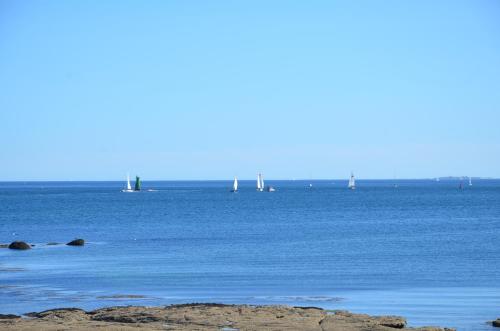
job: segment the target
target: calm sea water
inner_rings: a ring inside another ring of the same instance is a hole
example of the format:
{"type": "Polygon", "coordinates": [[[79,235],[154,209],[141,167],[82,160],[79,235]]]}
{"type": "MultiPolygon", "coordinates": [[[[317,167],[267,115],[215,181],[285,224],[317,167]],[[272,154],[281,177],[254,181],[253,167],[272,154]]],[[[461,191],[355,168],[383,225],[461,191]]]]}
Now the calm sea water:
{"type": "Polygon", "coordinates": [[[473,186],[458,190],[458,181],[396,181],[370,181],[359,180],[355,191],[346,190],[347,181],[312,181],[314,187],[303,181],[268,181],[278,189],[275,193],[256,192],[253,181],[240,182],[241,191],[236,194],[229,193],[231,181],[183,182],[144,182],[144,188],[155,188],[157,192],[121,193],[122,182],[72,182],[0,183],[0,242],[23,240],[37,244],[31,251],[0,250],[0,313],[19,313],[50,308],[72,306],[90,308],[120,304],[150,305],[201,301],[233,303],[305,305],[375,314],[396,314],[406,316],[411,325],[440,325],[457,327],[461,330],[494,330],[484,322],[500,316],[500,180],[476,180],[473,186]],[[77,237],[88,241],[85,247],[45,246],[49,242],[65,243],[77,237]],[[144,298],[113,298],[117,295],[140,295],[144,298]]]}

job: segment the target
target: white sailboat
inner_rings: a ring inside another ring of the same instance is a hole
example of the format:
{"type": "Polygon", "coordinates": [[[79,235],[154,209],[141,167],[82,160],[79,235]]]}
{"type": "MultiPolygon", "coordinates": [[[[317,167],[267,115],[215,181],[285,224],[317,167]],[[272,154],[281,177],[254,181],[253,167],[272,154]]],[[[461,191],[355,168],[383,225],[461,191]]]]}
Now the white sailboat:
{"type": "Polygon", "coordinates": [[[274,192],[277,190],[272,186],[268,186],[267,188],[267,192],[274,192]]]}
{"type": "Polygon", "coordinates": [[[259,191],[263,191],[264,189],[264,181],[261,173],[260,172],[257,176],[257,190],[259,191]]]}
{"type": "Polygon", "coordinates": [[[122,192],[134,192],[134,189],[133,191],[131,185],[130,181],[130,177],[128,173],[127,175],[127,185],[126,189],[123,189],[122,192]]]}
{"type": "Polygon", "coordinates": [[[230,191],[236,193],[238,190],[238,181],[236,176],[234,179],[233,185],[233,189],[230,191]]]}
{"type": "Polygon", "coordinates": [[[351,176],[349,180],[348,187],[349,189],[354,190],[355,188],[355,178],[352,172],[351,175],[351,176]]]}
{"type": "Polygon", "coordinates": [[[469,186],[472,186],[472,179],[473,178],[469,177],[469,186]]]}

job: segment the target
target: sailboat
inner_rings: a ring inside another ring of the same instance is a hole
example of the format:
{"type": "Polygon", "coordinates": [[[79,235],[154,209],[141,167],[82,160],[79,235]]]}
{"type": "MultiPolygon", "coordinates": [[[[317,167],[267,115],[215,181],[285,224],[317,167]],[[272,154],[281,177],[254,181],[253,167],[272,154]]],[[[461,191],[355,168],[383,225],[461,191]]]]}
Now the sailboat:
{"type": "Polygon", "coordinates": [[[238,181],[236,176],[234,179],[233,186],[233,190],[232,188],[231,192],[237,193],[238,189],[238,181]]]}
{"type": "Polygon", "coordinates": [[[130,181],[130,177],[128,173],[127,176],[127,185],[126,189],[123,189],[122,192],[134,192],[134,190],[132,190],[130,181]]]}
{"type": "Polygon", "coordinates": [[[473,178],[469,177],[469,186],[472,186],[472,179],[473,178]]]}
{"type": "Polygon", "coordinates": [[[135,187],[134,186],[134,191],[140,191],[141,189],[141,184],[140,177],[138,176],[136,176],[135,187]]]}
{"type": "Polygon", "coordinates": [[[355,188],[355,178],[352,172],[351,175],[351,176],[349,180],[348,187],[349,189],[354,190],[355,188]]]}
{"type": "Polygon", "coordinates": [[[261,191],[261,193],[264,189],[264,182],[263,177],[261,173],[260,172],[257,176],[257,191],[261,191]]]}

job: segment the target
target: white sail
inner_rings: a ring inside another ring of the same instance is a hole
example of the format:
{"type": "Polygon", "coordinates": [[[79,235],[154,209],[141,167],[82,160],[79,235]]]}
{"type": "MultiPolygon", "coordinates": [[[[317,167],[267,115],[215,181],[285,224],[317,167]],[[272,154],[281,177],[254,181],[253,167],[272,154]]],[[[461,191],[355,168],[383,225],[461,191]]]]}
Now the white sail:
{"type": "Polygon", "coordinates": [[[472,186],[472,180],[470,176],[469,179],[469,186],[472,186]]]}
{"type": "Polygon", "coordinates": [[[261,190],[262,189],[261,184],[261,175],[260,172],[257,176],[257,190],[261,190]]]}
{"type": "Polygon", "coordinates": [[[130,181],[130,177],[128,173],[127,175],[127,190],[132,190],[130,181]]]}
{"type": "Polygon", "coordinates": [[[349,180],[348,188],[353,189],[355,188],[355,178],[353,174],[351,172],[351,176],[349,180]]]}
{"type": "Polygon", "coordinates": [[[236,192],[238,188],[238,182],[236,177],[235,176],[233,186],[233,190],[236,192]]]}
{"type": "Polygon", "coordinates": [[[261,189],[264,189],[265,185],[264,187],[264,180],[262,174],[260,176],[261,183],[260,187],[261,185],[261,189]]]}

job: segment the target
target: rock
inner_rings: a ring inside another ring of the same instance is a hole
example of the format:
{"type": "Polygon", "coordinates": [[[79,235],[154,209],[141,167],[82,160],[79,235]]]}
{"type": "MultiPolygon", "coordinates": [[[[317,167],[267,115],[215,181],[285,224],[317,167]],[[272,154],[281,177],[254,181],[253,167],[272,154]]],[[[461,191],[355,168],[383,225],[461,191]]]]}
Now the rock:
{"type": "Polygon", "coordinates": [[[396,316],[382,316],[378,317],[379,316],[373,318],[381,325],[393,328],[402,329],[406,326],[406,319],[396,316]]]}
{"type": "Polygon", "coordinates": [[[0,248],[8,248],[9,246],[9,244],[0,244],[0,248]]]}
{"type": "Polygon", "coordinates": [[[92,317],[92,320],[97,321],[115,322],[122,323],[147,323],[156,322],[164,320],[164,316],[158,316],[159,314],[154,311],[149,311],[141,307],[113,307],[109,308],[106,308],[95,310],[89,313],[92,317]]]}
{"type": "Polygon", "coordinates": [[[66,244],[66,245],[73,246],[83,246],[84,244],[84,240],[82,239],[76,239],[72,241],[66,244]]]}
{"type": "Polygon", "coordinates": [[[52,245],[60,245],[60,243],[54,242],[50,242],[45,245],[47,245],[51,246],[52,245]]]}
{"type": "Polygon", "coordinates": [[[21,241],[14,241],[16,242],[12,242],[8,247],[10,249],[24,250],[31,249],[31,246],[25,242],[21,241]]]}
{"type": "Polygon", "coordinates": [[[500,318],[496,319],[498,320],[492,321],[492,326],[496,327],[500,327],[500,318]]]}
{"type": "Polygon", "coordinates": [[[339,331],[348,330],[368,330],[379,331],[391,329],[404,329],[406,325],[406,321],[403,317],[393,316],[371,316],[364,314],[356,314],[345,311],[334,311],[334,314],[326,316],[321,322],[320,325],[323,330],[339,331]]]}
{"type": "Polygon", "coordinates": [[[392,316],[371,316],[363,314],[355,314],[344,311],[337,311],[333,314],[319,308],[311,307],[263,306],[211,304],[182,304],[178,305],[151,307],[135,306],[120,306],[97,309],[89,312],[76,308],[58,309],[47,310],[39,313],[31,313],[25,315],[33,318],[22,318],[13,320],[5,319],[0,319],[0,330],[5,331],[34,330],[81,330],[146,331],[172,329],[181,331],[188,330],[247,330],[314,331],[393,331],[397,330],[414,331],[443,331],[442,328],[427,327],[417,328],[407,328],[405,318],[392,316]]]}
{"type": "Polygon", "coordinates": [[[80,315],[84,315],[87,313],[83,310],[78,308],[60,308],[56,309],[53,309],[47,310],[40,312],[35,312],[24,314],[29,317],[30,317],[50,319],[57,318],[62,319],[69,318],[73,318],[80,315]]]}

